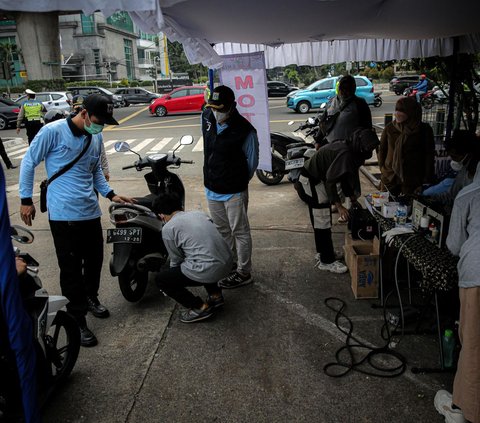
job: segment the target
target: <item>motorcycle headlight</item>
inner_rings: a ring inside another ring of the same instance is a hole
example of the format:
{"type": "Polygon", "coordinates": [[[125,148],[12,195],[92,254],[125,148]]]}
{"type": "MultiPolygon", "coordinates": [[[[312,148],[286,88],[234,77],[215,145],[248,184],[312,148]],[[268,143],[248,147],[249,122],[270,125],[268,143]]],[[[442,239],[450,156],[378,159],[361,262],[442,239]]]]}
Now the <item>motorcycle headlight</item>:
{"type": "Polygon", "coordinates": [[[123,98],[119,95],[113,95],[113,99],[119,101],[123,100],[121,99],[123,98]]]}

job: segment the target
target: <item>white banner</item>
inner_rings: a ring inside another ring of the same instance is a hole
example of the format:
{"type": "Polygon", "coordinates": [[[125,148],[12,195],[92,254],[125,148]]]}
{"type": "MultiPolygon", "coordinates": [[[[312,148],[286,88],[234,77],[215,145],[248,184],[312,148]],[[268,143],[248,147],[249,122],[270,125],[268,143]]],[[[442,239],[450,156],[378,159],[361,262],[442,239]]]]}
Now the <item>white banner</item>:
{"type": "Polygon", "coordinates": [[[247,119],[254,126],[257,131],[260,151],[258,168],[264,170],[271,171],[271,147],[269,121],[269,115],[264,52],[258,52],[254,53],[240,54],[222,56],[223,66],[219,71],[220,83],[229,87],[234,91],[239,113],[247,119]]]}

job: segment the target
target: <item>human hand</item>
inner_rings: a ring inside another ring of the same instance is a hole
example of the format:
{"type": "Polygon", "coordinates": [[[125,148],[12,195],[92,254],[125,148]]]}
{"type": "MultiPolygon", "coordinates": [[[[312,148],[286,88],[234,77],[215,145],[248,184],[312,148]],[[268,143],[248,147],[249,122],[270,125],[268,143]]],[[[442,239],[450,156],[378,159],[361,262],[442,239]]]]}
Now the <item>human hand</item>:
{"type": "Polygon", "coordinates": [[[104,176],[107,182],[109,182],[110,178],[110,177],[109,173],[105,173],[104,176]]]}
{"type": "Polygon", "coordinates": [[[348,221],[349,219],[349,212],[343,205],[339,204],[337,204],[337,208],[340,218],[344,220],[344,221],[348,221]]]}
{"type": "Polygon", "coordinates": [[[20,257],[16,257],[16,266],[17,276],[20,276],[26,273],[27,269],[27,264],[24,259],[23,259],[20,257]]]}
{"type": "Polygon", "coordinates": [[[31,205],[22,205],[20,208],[20,215],[23,222],[28,226],[32,226],[32,221],[34,220],[36,212],[35,206],[33,204],[31,205]]]}
{"type": "Polygon", "coordinates": [[[114,195],[116,196],[112,197],[112,201],[118,203],[128,203],[133,204],[137,202],[135,199],[129,197],[118,195],[114,195]]]}
{"type": "Polygon", "coordinates": [[[16,130],[16,134],[19,134],[20,132],[20,128],[17,128],[16,130]]]}

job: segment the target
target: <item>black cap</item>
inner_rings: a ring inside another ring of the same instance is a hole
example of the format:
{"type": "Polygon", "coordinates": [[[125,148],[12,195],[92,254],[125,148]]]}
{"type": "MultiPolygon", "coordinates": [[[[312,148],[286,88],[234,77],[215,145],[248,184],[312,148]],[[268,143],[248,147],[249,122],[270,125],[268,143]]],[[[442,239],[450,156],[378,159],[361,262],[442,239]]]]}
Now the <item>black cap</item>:
{"type": "Polygon", "coordinates": [[[112,101],[107,97],[103,95],[99,94],[91,94],[84,98],[83,104],[83,108],[86,109],[89,114],[94,116],[101,120],[103,123],[111,125],[120,125],[113,117],[113,112],[114,106],[112,101]]]}
{"type": "Polygon", "coordinates": [[[215,88],[211,94],[206,106],[220,111],[229,110],[235,101],[235,96],[233,91],[227,86],[222,85],[215,88]]]}

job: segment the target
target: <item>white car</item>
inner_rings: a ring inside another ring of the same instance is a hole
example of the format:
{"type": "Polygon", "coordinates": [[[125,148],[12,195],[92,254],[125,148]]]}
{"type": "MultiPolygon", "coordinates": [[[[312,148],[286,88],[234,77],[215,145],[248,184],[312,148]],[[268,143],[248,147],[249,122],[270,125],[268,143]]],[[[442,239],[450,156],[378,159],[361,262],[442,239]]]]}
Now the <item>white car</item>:
{"type": "MultiPolygon", "coordinates": [[[[45,107],[47,111],[51,109],[58,109],[64,111],[71,112],[72,98],[73,98],[71,93],[63,91],[59,92],[40,92],[36,93],[36,99],[42,102],[45,107]]],[[[15,100],[20,106],[27,97],[26,95],[22,95],[22,96],[15,100]]]]}

